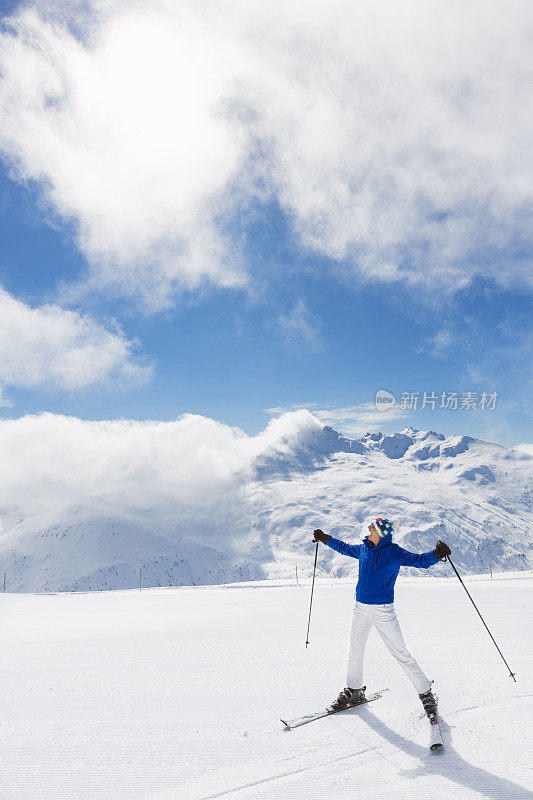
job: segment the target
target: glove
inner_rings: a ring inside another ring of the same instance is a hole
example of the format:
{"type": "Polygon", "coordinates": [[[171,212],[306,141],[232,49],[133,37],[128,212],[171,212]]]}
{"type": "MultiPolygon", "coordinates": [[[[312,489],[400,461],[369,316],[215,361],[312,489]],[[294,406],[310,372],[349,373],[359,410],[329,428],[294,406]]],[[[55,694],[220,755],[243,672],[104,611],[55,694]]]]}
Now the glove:
{"type": "Polygon", "coordinates": [[[451,550],[447,544],[439,540],[433,552],[436,557],[440,560],[451,554],[451,550]]]}
{"type": "Polygon", "coordinates": [[[325,534],[321,529],[318,529],[314,530],[314,535],[313,542],[317,542],[319,541],[323,543],[324,544],[328,543],[327,542],[331,537],[332,536],[325,534]]]}

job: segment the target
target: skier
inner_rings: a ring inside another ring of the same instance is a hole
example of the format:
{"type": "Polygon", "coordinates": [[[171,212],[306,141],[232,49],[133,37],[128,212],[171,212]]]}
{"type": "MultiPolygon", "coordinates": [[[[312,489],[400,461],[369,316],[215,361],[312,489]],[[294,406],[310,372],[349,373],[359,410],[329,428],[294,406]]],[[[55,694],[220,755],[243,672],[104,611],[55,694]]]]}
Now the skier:
{"type": "Polygon", "coordinates": [[[396,659],[417,691],[430,721],[436,720],[437,704],[428,679],[406,646],[394,608],[394,585],[401,566],[428,568],[452,552],[446,543],[438,541],[435,550],[420,554],[409,552],[392,541],[394,523],[382,518],[377,518],[368,527],[369,533],[360,545],[351,545],[327,535],[320,528],[314,531],[314,542],[320,541],[340,553],[359,560],[359,572],[351,633],[346,682],[347,686],[329,708],[333,711],[337,711],[349,705],[364,702],[366,686],[362,685],[364,652],[371,626],[375,626],[388,650],[396,659]]]}

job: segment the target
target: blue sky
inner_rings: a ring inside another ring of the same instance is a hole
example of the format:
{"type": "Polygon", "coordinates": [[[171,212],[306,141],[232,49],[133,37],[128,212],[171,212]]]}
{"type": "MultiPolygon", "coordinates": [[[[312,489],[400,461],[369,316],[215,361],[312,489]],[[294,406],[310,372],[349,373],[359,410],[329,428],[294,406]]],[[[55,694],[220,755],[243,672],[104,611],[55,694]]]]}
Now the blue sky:
{"type": "MultiPolygon", "coordinates": [[[[168,47],[171,60],[187,26],[156,2],[150,12],[132,9],[113,19],[112,11],[76,20],[83,33],[68,33],[72,23],[63,6],[16,21],[0,54],[6,76],[0,98],[0,111],[9,109],[0,134],[0,282],[10,331],[4,332],[1,417],[8,418],[46,411],[89,419],[171,419],[188,412],[206,415],[254,434],[265,427],[269,412],[305,407],[350,436],[369,430],[395,431],[407,425],[450,433],[465,433],[510,445],[531,441],[531,282],[526,215],[531,188],[520,162],[522,143],[501,120],[500,90],[487,100],[483,30],[473,38],[472,62],[454,64],[449,97],[441,94],[439,54],[420,46],[433,80],[418,86],[416,58],[392,51],[393,69],[380,61],[381,37],[375,43],[376,55],[365,61],[359,102],[365,113],[347,113],[350,65],[340,43],[329,86],[293,80],[295,67],[318,69],[320,58],[283,49],[280,71],[275,71],[270,57],[279,46],[274,19],[261,20],[271,51],[248,50],[256,34],[239,18],[230,34],[198,16],[194,4],[183,3],[182,12],[199,38],[190,58],[213,51],[240,53],[243,63],[229,66],[222,82],[204,62],[174,83],[180,102],[169,112],[165,62],[131,74],[139,45],[153,53],[168,47]],[[394,392],[498,392],[494,411],[422,410],[379,415],[372,406],[378,388],[394,392]],[[421,115],[418,131],[409,114],[414,90],[435,98],[435,117],[421,115]],[[383,90],[389,70],[400,73],[406,92],[403,105],[383,90]],[[457,97],[466,85],[480,124],[464,116],[457,97]],[[379,87],[375,106],[365,94],[365,85],[379,87]],[[484,142],[486,120],[495,120],[495,128],[484,142]],[[383,133],[382,111],[389,115],[390,131],[383,133]],[[30,32],[42,37],[42,47],[36,48],[30,32]],[[102,63],[111,88],[102,82],[102,63]]],[[[521,98],[520,65],[498,76],[517,105],[521,98]]],[[[422,19],[429,42],[438,40],[438,24],[422,19]]],[[[511,47],[511,32],[489,31],[505,47],[511,47]]],[[[303,26],[301,36],[315,46],[317,30],[303,26]]],[[[452,42],[464,23],[460,15],[447,33],[452,42]]],[[[284,22],[288,31],[299,21],[289,17],[284,22]]]]}

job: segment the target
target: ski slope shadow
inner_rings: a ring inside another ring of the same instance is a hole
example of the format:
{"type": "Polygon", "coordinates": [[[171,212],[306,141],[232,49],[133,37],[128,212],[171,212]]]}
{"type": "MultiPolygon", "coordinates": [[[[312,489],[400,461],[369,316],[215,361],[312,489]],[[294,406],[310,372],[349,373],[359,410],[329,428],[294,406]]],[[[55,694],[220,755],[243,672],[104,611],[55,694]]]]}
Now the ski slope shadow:
{"type": "Polygon", "coordinates": [[[402,777],[414,779],[432,774],[439,775],[464,787],[479,793],[485,798],[497,800],[526,800],[533,797],[533,792],[520,785],[474,765],[464,759],[451,745],[451,730],[441,716],[441,726],[445,747],[443,751],[434,753],[410,740],[390,728],[366,707],[358,711],[358,715],[374,732],[411,757],[420,759],[420,763],[414,768],[401,770],[402,777]]]}

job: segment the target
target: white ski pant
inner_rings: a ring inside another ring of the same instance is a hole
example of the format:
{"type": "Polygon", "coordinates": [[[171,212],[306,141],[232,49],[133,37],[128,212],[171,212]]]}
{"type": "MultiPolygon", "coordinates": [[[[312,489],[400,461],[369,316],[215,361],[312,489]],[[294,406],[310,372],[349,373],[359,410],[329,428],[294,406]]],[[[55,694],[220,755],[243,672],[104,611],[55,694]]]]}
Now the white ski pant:
{"type": "Polygon", "coordinates": [[[371,628],[375,626],[386,647],[402,668],[418,693],[422,694],[430,690],[431,684],[406,646],[395,611],[393,604],[365,604],[356,602],[353,614],[347,672],[346,686],[354,689],[361,688],[363,684],[363,664],[365,647],[371,628]]]}

